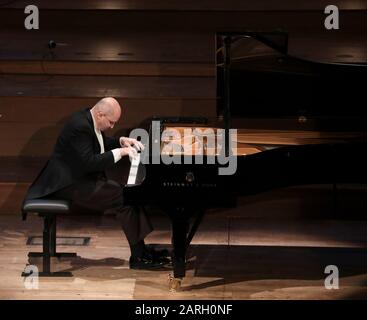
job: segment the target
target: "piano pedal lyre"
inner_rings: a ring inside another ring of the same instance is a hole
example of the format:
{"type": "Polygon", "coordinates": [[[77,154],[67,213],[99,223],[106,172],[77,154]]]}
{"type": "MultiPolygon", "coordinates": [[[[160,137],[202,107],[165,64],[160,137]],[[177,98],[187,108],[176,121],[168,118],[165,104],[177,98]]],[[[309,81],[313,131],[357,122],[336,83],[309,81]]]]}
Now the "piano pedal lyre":
{"type": "Polygon", "coordinates": [[[169,274],[168,277],[168,283],[169,291],[171,292],[175,292],[180,291],[182,280],[182,278],[176,278],[171,274],[169,274]]]}

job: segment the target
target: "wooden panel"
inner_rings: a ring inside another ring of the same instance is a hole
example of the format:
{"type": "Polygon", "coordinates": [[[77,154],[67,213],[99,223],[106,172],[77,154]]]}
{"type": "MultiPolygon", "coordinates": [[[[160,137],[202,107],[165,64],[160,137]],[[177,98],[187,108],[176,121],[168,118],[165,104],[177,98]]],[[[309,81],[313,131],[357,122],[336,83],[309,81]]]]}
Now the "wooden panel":
{"type": "Polygon", "coordinates": [[[44,97],[100,97],[109,96],[129,98],[148,98],[152,99],[159,98],[197,98],[206,99],[215,97],[215,78],[211,77],[204,78],[190,77],[183,78],[177,77],[151,77],[95,76],[76,76],[26,75],[4,75],[0,80],[0,96],[21,96],[44,97]]]}
{"type": "Polygon", "coordinates": [[[62,128],[63,125],[31,123],[18,123],[20,124],[12,123],[2,123],[0,130],[0,134],[3,136],[0,139],[0,144],[2,152],[2,156],[16,155],[45,156],[50,154],[56,141],[58,135],[62,128]]]}
{"type": "MultiPolygon", "coordinates": [[[[96,97],[86,98],[76,98],[24,97],[0,97],[0,123],[44,123],[48,124],[53,123],[62,123],[64,119],[76,111],[87,107],[91,107],[100,99],[96,97]]],[[[123,110],[122,116],[120,120],[124,127],[133,127],[138,125],[150,115],[152,116],[167,115],[196,116],[215,117],[216,113],[216,99],[184,99],[180,98],[174,99],[131,99],[117,98],[123,110]]]]}
{"type": "Polygon", "coordinates": [[[167,76],[182,77],[186,76],[205,77],[211,77],[215,76],[215,67],[213,63],[159,63],[125,62],[118,62],[78,61],[32,61],[0,60],[0,69],[2,73],[19,74],[36,74],[59,75],[103,75],[126,76],[167,76]]]}
{"type": "Polygon", "coordinates": [[[27,157],[19,156],[17,157],[0,157],[0,183],[4,182],[9,183],[31,183],[35,179],[37,175],[41,170],[47,161],[49,156],[41,157],[27,157]]]}
{"type": "MultiPolygon", "coordinates": [[[[80,109],[93,106],[98,100],[98,98],[77,98],[73,99],[61,98],[52,98],[0,97],[0,147],[2,156],[16,156],[20,155],[29,156],[46,156],[51,152],[57,136],[65,120],[74,112],[80,109]]],[[[116,134],[121,133],[123,136],[129,129],[139,127],[143,121],[153,116],[196,116],[215,117],[215,99],[202,99],[197,100],[183,99],[118,99],[123,108],[123,113],[119,123],[110,134],[116,134]]]]}
{"type": "MultiPolygon", "coordinates": [[[[175,75],[179,68],[177,75],[182,75],[181,68],[187,69],[183,75],[208,74],[203,72],[215,64],[215,30],[244,30],[244,26],[223,27],[218,27],[211,31],[201,32],[194,30],[190,32],[139,32],[135,31],[118,33],[114,30],[106,29],[107,37],[99,31],[91,33],[79,27],[66,27],[61,30],[56,30],[48,28],[33,32],[5,28],[0,31],[0,60],[30,60],[43,61],[43,65],[39,62],[38,69],[44,68],[46,72],[59,71],[58,65],[64,61],[69,61],[75,63],[79,61],[110,61],[110,64],[97,64],[92,66],[95,73],[100,74],[96,69],[107,67],[106,72],[136,75],[140,74],[155,75],[175,75]],[[47,47],[48,42],[52,39],[59,43],[52,56],[47,47]],[[131,62],[131,64],[112,65],[113,61],[131,62]]],[[[288,23],[284,29],[290,31],[289,38],[289,54],[314,60],[342,62],[361,62],[367,60],[367,42],[363,28],[364,20],[362,26],[354,32],[348,31],[346,27],[337,32],[327,32],[325,28],[317,31],[292,31],[288,23]]],[[[87,70],[88,64],[79,64],[75,72],[87,70]]],[[[0,69],[1,73],[12,72],[3,65],[0,69]]],[[[321,19],[313,22],[319,27],[321,19]]],[[[270,27],[264,30],[275,30],[270,27]]]]}
{"type": "MultiPolygon", "coordinates": [[[[34,32],[23,29],[18,30],[14,27],[0,29],[0,44],[2,48],[0,55],[0,59],[30,59],[50,61],[68,60],[77,61],[123,61],[146,62],[187,62],[192,63],[197,62],[212,63],[214,59],[214,37],[213,33],[186,32],[152,31],[148,28],[139,32],[133,27],[128,29],[122,27],[118,29],[114,28],[110,31],[103,21],[103,29],[93,30],[87,30],[81,26],[64,26],[56,31],[54,27],[45,27],[34,32]],[[48,46],[50,40],[54,40],[57,44],[51,55],[48,46]]],[[[80,13],[76,18],[80,20],[84,20],[80,13]]],[[[53,20],[53,26],[58,26],[57,21],[53,20]]]]}
{"type": "MultiPolygon", "coordinates": [[[[272,31],[281,29],[292,34],[296,32],[319,33],[328,36],[337,33],[353,32],[361,33],[367,29],[365,21],[366,10],[352,10],[342,12],[341,27],[339,31],[328,31],[324,26],[325,15],[323,9],[312,11],[313,10],[255,11],[184,11],[180,12],[170,11],[140,11],[94,10],[90,11],[68,10],[50,10],[42,11],[40,29],[35,31],[29,31],[24,29],[24,12],[20,10],[0,10],[0,18],[4,27],[9,27],[27,32],[29,37],[46,31],[51,33],[57,30],[70,30],[71,33],[78,30],[86,30],[84,32],[99,35],[102,31],[106,36],[121,30],[121,34],[128,32],[164,31],[169,32],[176,31],[197,33],[207,31],[213,32],[229,30],[233,31],[248,30],[272,31]]],[[[122,43],[124,38],[121,35],[122,43]]]]}
{"type": "Polygon", "coordinates": [[[0,214],[18,214],[20,220],[21,210],[20,212],[21,205],[30,183],[4,183],[0,182],[0,214]]]}
{"type": "Polygon", "coordinates": [[[76,111],[89,106],[92,106],[100,99],[96,98],[75,98],[71,99],[65,98],[50,98],[46,97],[42,98],[28,97],[0,97],[0,123],[30,123],[34,122],[39,123],[56,123],[62,121],[62,119],[67,117],[76,111]]]}
{"type": "MultiPolygon", "coordinates": [[[[83,9],[94,10],[92,9],[105,10],[173,10],[182,11],[186,10],[211,11],[221,11],[258,10],[262,11],[269,10],[275,11],[282,10],[323,10],[331,1],[323,0],[312,0],[304,1],[280,0],[274,1],[260,0],[256,1],[246,0],[202,0],[198,1],[193,0],[185,1],[173,0],[169,1],[159,0],[147,0],[143,1],[127,0],[122,1],[118,0],[103,1],[93,0],[82,1],[68,0],[51,1],[43,0],[33,0],[32,4],[36,5],[43,9],[69,9],[74,10],[83,9]]],[[[365,1],[360,0],[347,2],[342,0],[334,0],[332,4],[337,6],[341,9],[358,10],[367,9],[367,5],[365,1]]],[[[22,1],[9,1],[9,4],[2,5],[3,8],[18,8],[22,9],[30,3],[24,0],[22,1]]]]}

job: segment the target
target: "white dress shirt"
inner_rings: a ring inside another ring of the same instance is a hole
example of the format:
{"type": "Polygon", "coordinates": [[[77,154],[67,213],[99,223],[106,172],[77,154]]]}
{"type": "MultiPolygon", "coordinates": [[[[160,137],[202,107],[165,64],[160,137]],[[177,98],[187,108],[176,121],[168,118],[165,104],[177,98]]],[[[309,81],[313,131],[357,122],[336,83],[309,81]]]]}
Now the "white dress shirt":
{"type": "MultiPolygon", "coordinates": [[[[100,145],[101,152],[100,152],[101,154],[105,152],[102,134],[100,130],[96,128],[96,123],[92,112],[90,111],[92,117],[94,128],[94,130],[100,145]]],[[[122,157],[119,148],[117,148],[112,150],[111,150],[113,154],[114,159],[114,163],[118,162],[121,158],[122,157]]]]}

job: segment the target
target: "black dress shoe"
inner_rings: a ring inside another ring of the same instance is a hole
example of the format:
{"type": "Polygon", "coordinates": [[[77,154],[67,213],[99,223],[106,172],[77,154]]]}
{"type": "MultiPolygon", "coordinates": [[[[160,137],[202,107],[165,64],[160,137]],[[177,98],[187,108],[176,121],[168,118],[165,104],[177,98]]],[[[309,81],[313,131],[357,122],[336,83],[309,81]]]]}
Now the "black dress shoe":
{"type": "Polygon", "coordinates": [[[141,257],[133,257],[131,256],[129,260],[129,263],[130,269],[154,269],[162,267],[164,264],[164,263],[160,261],[156,261],[151,259],[150,258],[145,256],[141,257]]]}
{"type": "Polygon", "coordinates": [[[163,249],[159,250],[154,248],[153,246],[147,245],[146,245],[144,249],[144,255],[148,257],[151,257],[152,260],[168,260],[168,258],[170,255],[168,250],[167,249],[163,249]]]}

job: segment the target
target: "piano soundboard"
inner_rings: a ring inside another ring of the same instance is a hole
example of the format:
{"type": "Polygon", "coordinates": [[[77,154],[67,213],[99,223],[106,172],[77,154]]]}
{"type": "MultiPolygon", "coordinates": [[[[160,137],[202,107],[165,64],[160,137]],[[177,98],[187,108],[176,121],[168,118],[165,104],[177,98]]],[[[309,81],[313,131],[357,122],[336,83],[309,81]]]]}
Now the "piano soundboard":
{"type": "MultiPolygon", "coordinates": [[[[350,142],[354,140],[367,139],[366,133],[360,132],[326,132],[303,130],[265,130],[243,129],[237,129],[237,136],[232,136],[232,149],[233,155],[242,156],[248,155],[271,149],[282,146],[334,143],[350,142]]],[[[211,127],[201,127],[165,126],[163,131],[166,133],[162,136],[161,149],[161,154],[168,155],[195,155],[199,154],[208,155],[219,155],[222,149],[217,147],[222,145],[222,135],[217,133],[219,128],[211,127]],[[212,138],[212,145],[209,147],[208,141],[212,138]]]]}

